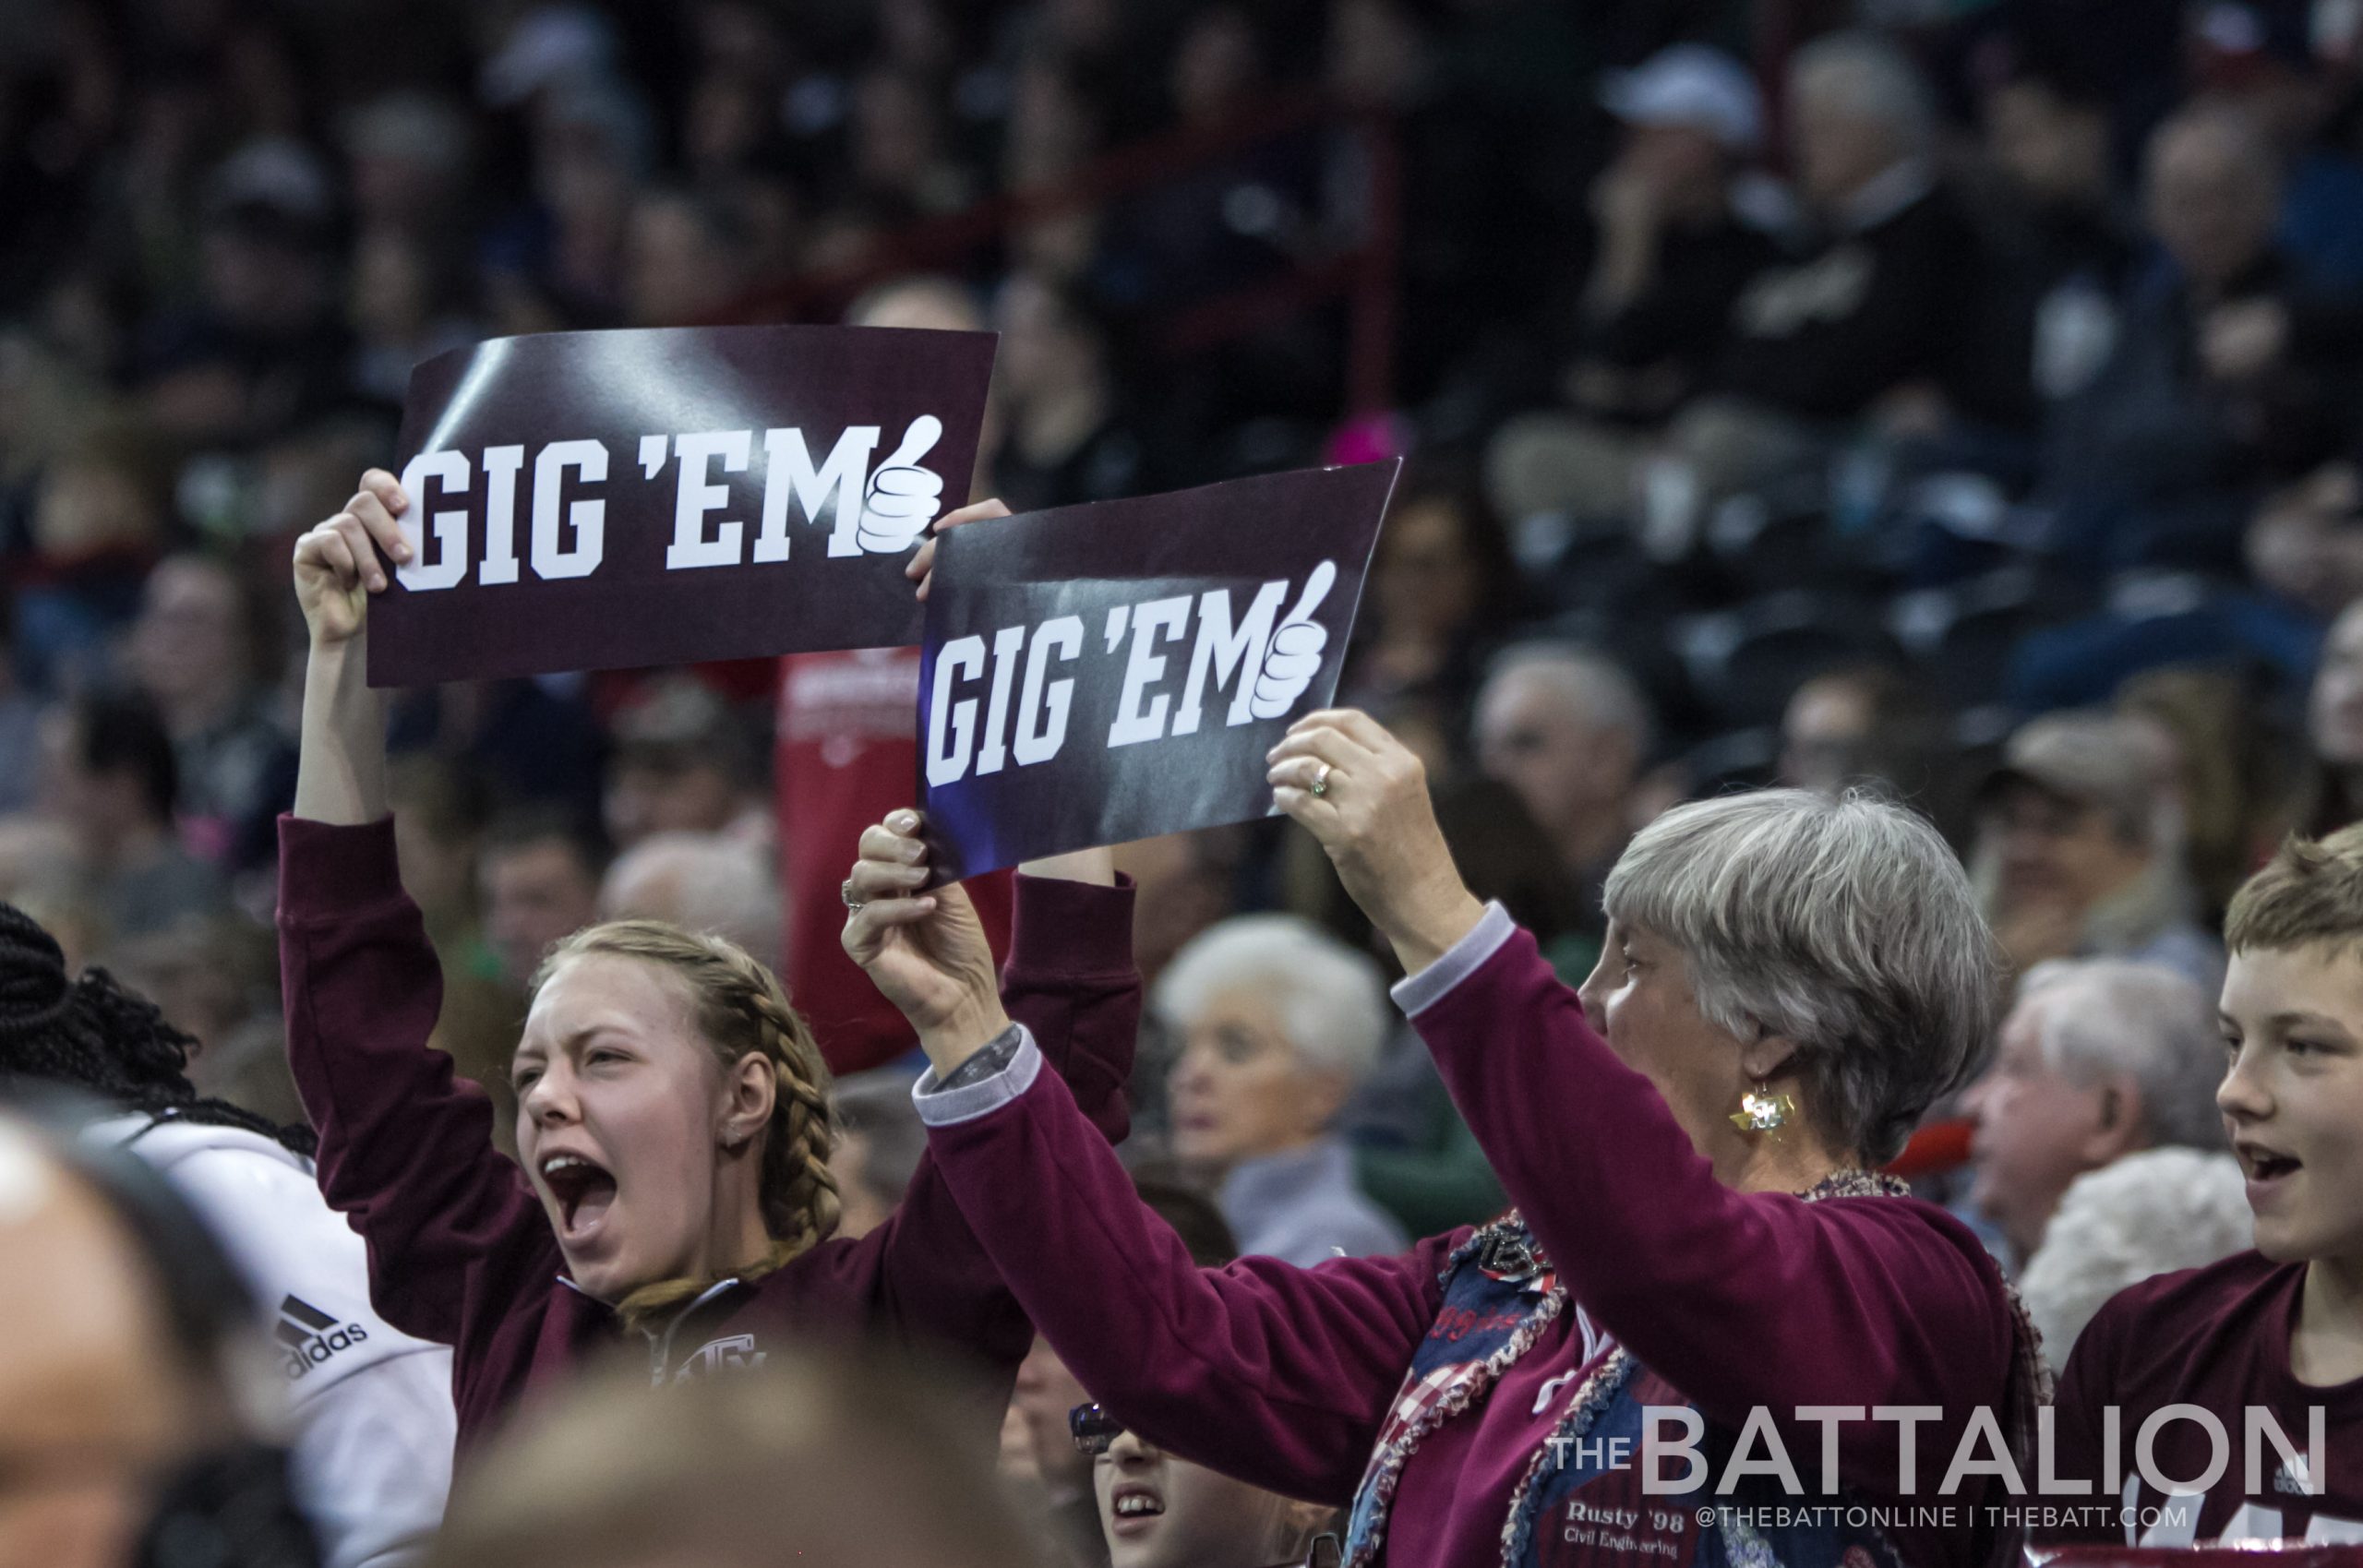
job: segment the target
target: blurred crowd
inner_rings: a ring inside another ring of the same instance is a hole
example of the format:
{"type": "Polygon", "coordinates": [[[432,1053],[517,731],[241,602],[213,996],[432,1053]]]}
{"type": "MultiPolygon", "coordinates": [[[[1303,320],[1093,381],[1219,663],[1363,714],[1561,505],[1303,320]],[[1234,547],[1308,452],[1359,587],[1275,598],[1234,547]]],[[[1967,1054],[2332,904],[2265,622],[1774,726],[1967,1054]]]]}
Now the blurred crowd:
{"type": "MultiPolygon", "coordinates": [[[[1341,689],[1421,752],[1458,866],[1578,979],[1600,954],[1601,881],[1634,833],[1671,805],[1745,784],[1880,787],[1930,814],[1966,861],[2020,987],[1988,1075],[1915,1141],[1911,1174],[1986,1226],[2057,1343],[2119,1283],[2246,1245],[2212,1100],[2224,904],[2277,841],[2363,817],[2363,9],[2329,3],[1596,0],[15,0],[0,27],[0,893],[193,1036],[195,1087],[282,1124],[302,1121],[282,1052],[271,929],[275,818],[292,800],[300,639],[284,588],[290,542],[394,452],[409,366],[486,336],[571,329],[800,319],[998,330],[992,418],[973,491],[1027,510],[1325,461],[1406,455],[1341,689]],[[1373,322],[1306,281],[1377,257],[1392,310],[1373,322]],[[1386,385],[1349,377],[1377,335],[1386,385]]],[[[895,799],[825,805],[827,773],[909,725],[908,688],[863,656],[468,684],[400,697],[392,781],[402,868],[447,975],[438,1042],[500,1097],[528,979],[552,942],[595,918],[645,914],[729,935],[802,987],[856,830],[895,799]]],[[[1496,1211],[1501,1191],[1385,994],[1388,961],[1308,837],[1278,821],[1125,847],[1154,1007],[1132,1164],[1211,1213],[1207,1255],[1361,1256],[1496,1211]]],[[[892,1208],[925,1141],[885,1048],[836,1054],[846,1231],[892,1208]]],[[[1093,1555],[1091,1463],[1065,1433],[1079,1392],[1044,1347],[1021,1379],[1005,1454],[1093,1555]]],[[[1217,1499],[1206,1507],[1299,1548],[1290,1518],[1217,1499]]]]}

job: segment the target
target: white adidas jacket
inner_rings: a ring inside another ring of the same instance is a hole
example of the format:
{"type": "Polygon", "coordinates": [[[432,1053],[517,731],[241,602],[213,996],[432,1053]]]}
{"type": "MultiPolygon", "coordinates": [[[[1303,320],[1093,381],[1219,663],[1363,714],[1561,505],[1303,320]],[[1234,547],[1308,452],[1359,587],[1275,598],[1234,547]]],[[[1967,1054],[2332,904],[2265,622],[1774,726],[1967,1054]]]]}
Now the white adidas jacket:
{"type": "Polygon", "coordinates": [[[131,1149],[164,1174],[210,1225],[260,1302],[288,1389],[296,1496],[319,1532],[327,1568],[407,1568],[423,1558],[439,1525],[450,1479],[455,1430],[449,1348],[402,1335],[380,1320],[370,1304],[365,1244],[318,1192],[310,1164],[268,1138],[243,1130],[134,1115],[95,1123],[87,1136],[131,1149]]]}

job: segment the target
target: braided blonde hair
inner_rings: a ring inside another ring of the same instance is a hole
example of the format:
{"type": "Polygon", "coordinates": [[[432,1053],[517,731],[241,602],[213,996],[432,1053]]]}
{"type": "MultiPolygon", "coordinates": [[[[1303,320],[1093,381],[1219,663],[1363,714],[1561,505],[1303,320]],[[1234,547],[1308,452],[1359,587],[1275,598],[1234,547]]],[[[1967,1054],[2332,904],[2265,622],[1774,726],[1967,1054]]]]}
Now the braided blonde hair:
{"type": "MultiPolygon", "coordinates": [[[[828,1161],[836,1137],[827,1071],[812,1033],[774,973],[733,941],[656,920],[630,918],[588,927],[557,944],[535,974],[532,989],[537,992],[560,964],[578,957],[601,954],[632,958],[660,965],[681,977],[690,989],[697,1032],[726,1069],[754,1053],[771,1066],[775,1090],[759,1185],[764,1227],[774,1241],[765,1256],[733,1273],[742,1279],[771,1272],[835,1233],[841,1203],[828,1161]]],[[[687,1279],[655,1282],[634,1290],[618,1307],[627,1324],[635,1327],[702,1292],[713,1281],[687,1279]]]]}

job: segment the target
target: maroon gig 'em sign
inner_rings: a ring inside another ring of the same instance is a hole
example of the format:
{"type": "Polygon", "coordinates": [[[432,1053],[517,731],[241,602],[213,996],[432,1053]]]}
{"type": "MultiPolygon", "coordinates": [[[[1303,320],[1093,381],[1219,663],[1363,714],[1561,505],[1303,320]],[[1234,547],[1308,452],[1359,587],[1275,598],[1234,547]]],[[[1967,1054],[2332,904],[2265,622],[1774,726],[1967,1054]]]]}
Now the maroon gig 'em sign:
{"type": "Polygon", "coordinates": [[[994,353],[993,334],[872,328],[741,327],[559,333],[491,341],[426,361],[414,371],[402,434],[400,476],[411,504],[401,521],[417,554],[373,616],[368,679],[380,686],[916,643],[923,621],[903,566],[937,515],[966,499],[994,353]]]}
{"type": "Polygon", "coordinates": [[[1375,542],[1400,464],[1393,461],[1241,479],[1169,495],[1092,503],[955,529],[940,544],[928,605],[919,700],[920,785],[935,877],[947,881],[1040,856],[1257,818],[1270,808],[1264,754],[1299,716],[1332,701],[1375,542]]]}

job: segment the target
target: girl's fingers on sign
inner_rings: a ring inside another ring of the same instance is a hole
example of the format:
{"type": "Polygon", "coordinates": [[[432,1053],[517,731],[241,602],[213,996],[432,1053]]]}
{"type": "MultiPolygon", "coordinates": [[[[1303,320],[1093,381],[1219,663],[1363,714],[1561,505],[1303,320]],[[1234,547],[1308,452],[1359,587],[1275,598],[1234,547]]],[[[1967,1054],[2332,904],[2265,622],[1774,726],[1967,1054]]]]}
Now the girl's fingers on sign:
{"type": "MultiPolygon", "coordinates": [[[[384,497],[366,483],[347,504],[344,514],[354,519],[366,533],[367,538],[398,563],[406,562],[413,552],[384,497]]],[[[393,493],[399,500],[399,489],[393,493]]]]}
{"type": "Polygon", "coordinates": [[[328,565],[340,587],[366,586],[372,592],[382,591],[387,582],[364,525],[349,512],[342,512],[321,526],[323,564],[328,565]]]}
{"type": "Polygon", "coordinates": [[[337,526],[337,520],[333,520],[308,532],[299,543],[295,560],[299,570],[307,569],[325,572],[333,585],[340,590],[349,590],[360,582],[360,569],[350,542],[337,526]]]}
{"type": "Polygon", "coordinates": [[[388,471],[378,468],[366,470],[361,479],[361,488],[378,497],[390,511],[398,515],[408,509],[409,499],[399,480],[388,471]]]}
{"type": "Polygon", "coordinates": [[[294,556],[294,584],[307,628],[316,643],[333,644],[356,636],[365,617],[367,594],[384,588],[384,572],[359,522],[347,514],[340,513],[307,531],[298,540],[294,556]]]}

